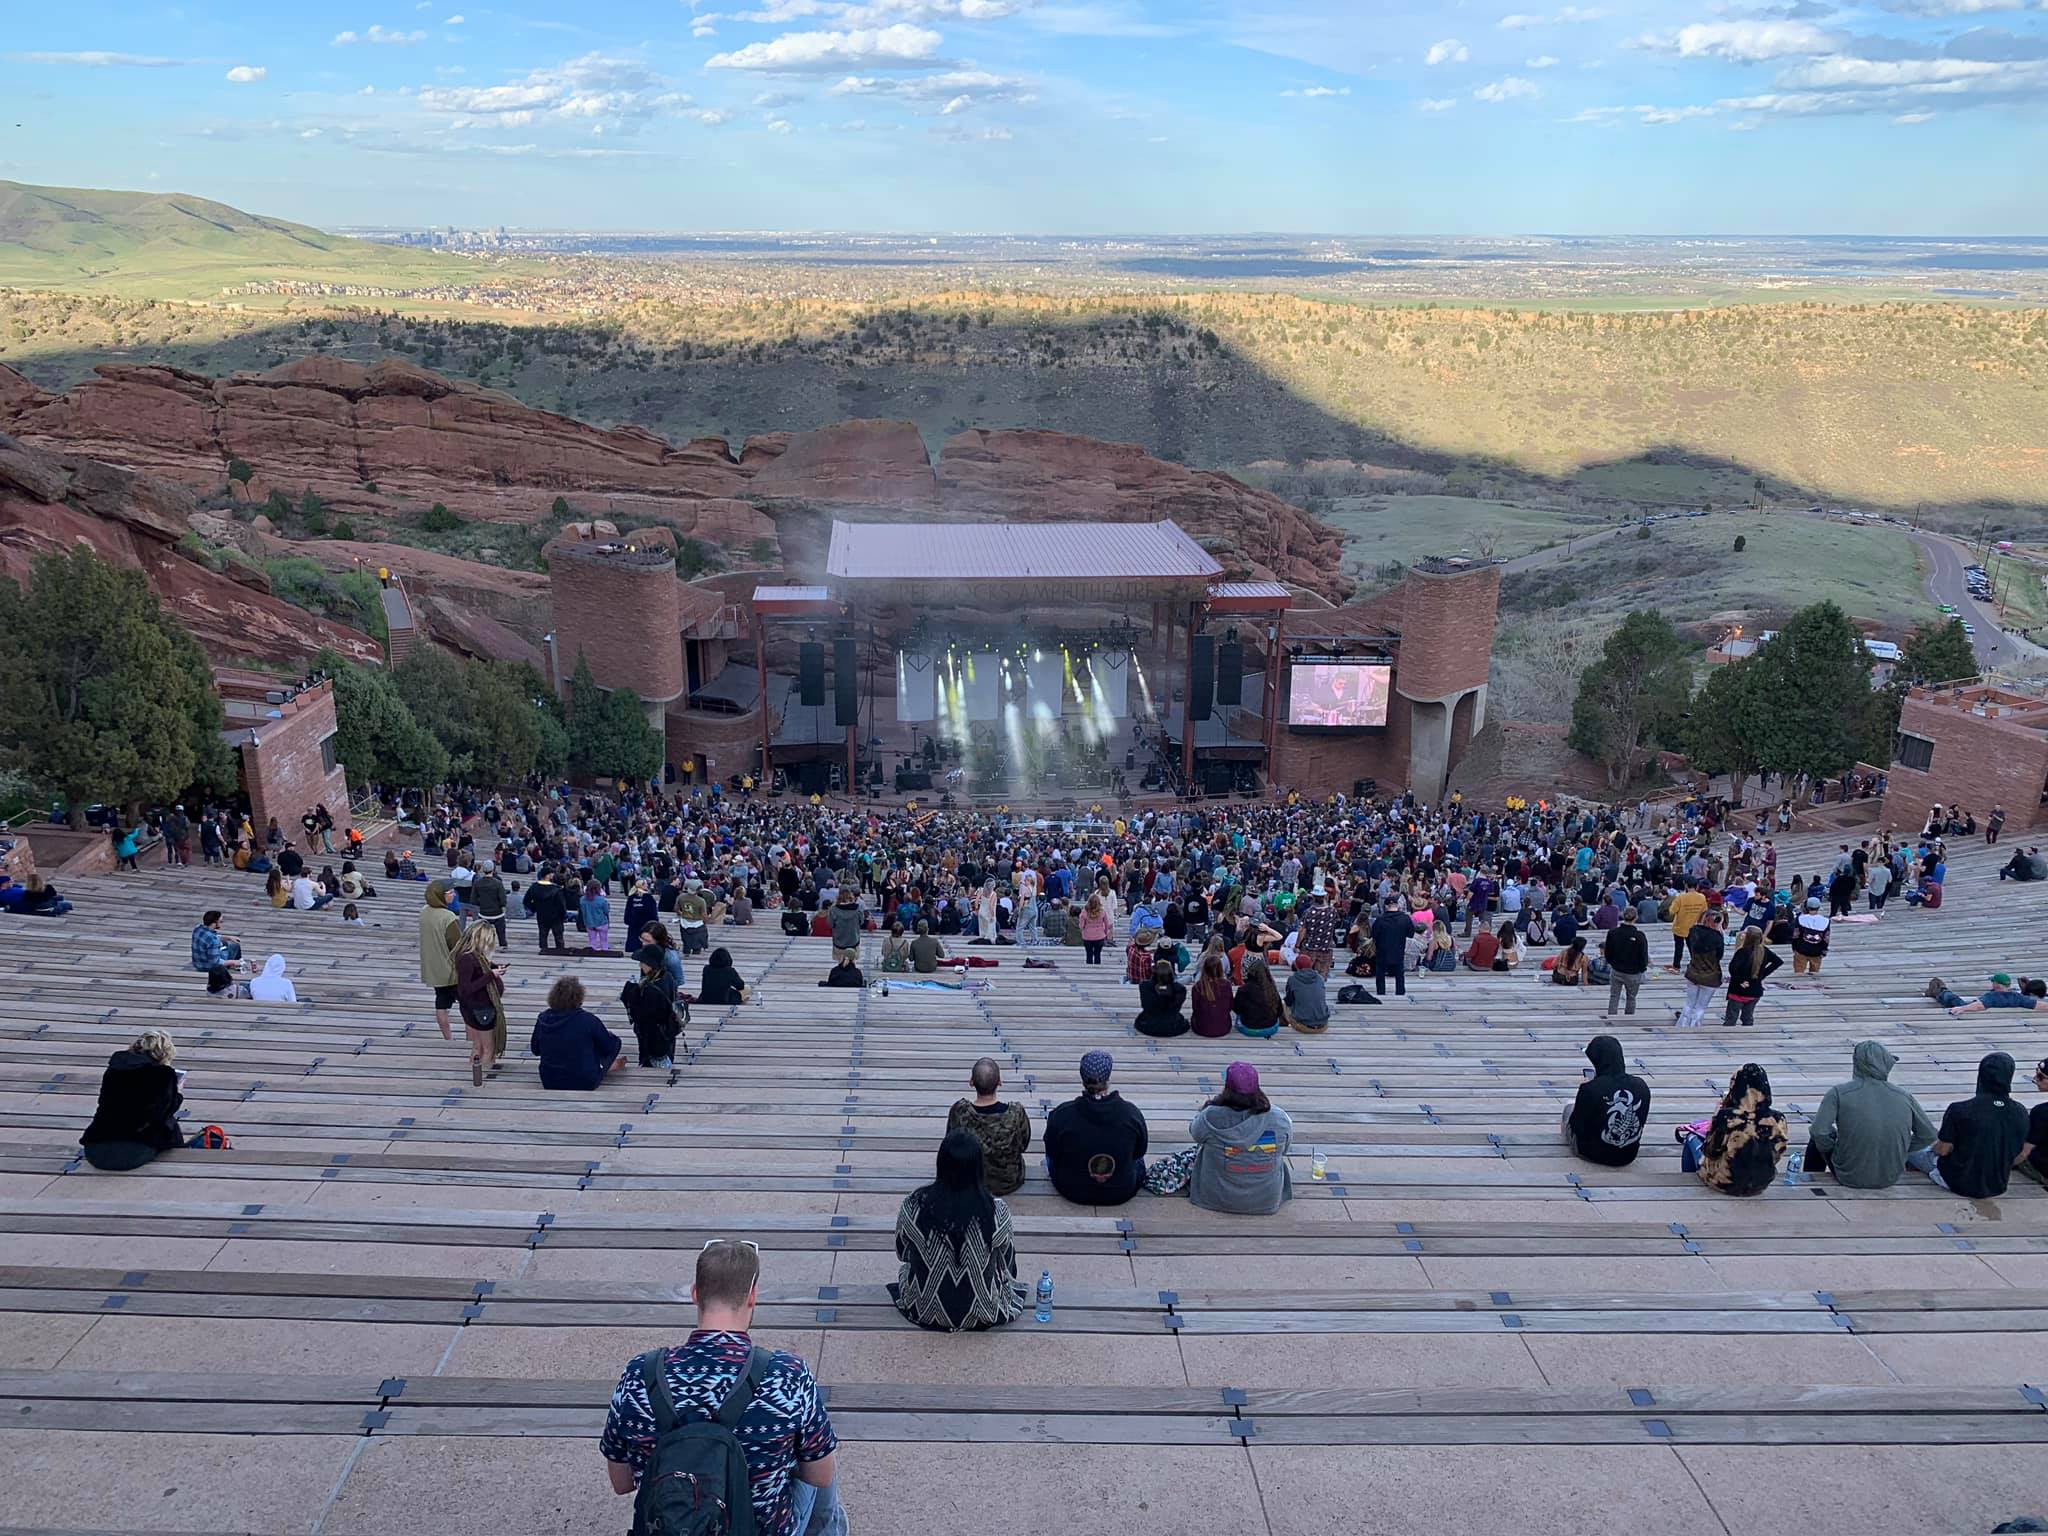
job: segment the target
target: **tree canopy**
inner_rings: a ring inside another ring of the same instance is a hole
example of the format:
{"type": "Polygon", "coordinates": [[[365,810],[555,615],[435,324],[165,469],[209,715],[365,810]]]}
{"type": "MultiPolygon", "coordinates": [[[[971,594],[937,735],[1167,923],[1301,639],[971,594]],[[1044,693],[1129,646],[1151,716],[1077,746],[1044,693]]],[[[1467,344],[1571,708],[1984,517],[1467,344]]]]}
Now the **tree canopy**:
{"type": "Polygon", "coordinates": [[[357,665],[330,651],[322,653],[317,664],[332,675],[337,717],[336,751],[352,783],[360,787],[374,782],[412,786],[432,785],[446,778],[449,766],[448,750],[413,715],[391,673],[381,668],[357,665]]]}
{"type": "Polygon", "coordinates": [[[1686,647],[1667,618],[1655,610],[1633,610],[1607,639],[1600,658],[1583,670],[1573,705],[1569,744],[1604,764],[1611,789],[1624,787],[1640,773],[1650,740],[1674,732],[1691,694],[1691,664],[1686,647]]]}
{"type": "Polygon", "coordinates": [[[580,653],[569,691],[567,729],[569,771],[573,774],[650,780],[661,772],[665,751],[663,735],[647,723],[639,699],[629,691],[617,690],[607,693],[599,689],[585,659],[580,653]]]}
{"type": "Polygon", "coordinates": [[[1799,610],[1754,656],[1756,739],[1760,764],[1775,771],[1824,778],[1842,774],[1877,745],[1872,739],[1875,709],[1869,677],[1872,661],[1860,635],[1841,608],[1830,601],[1799,610]]]}
{"type": "Polygon", "coordinates": [[[1727,774],[1731,777],[1731,798],[1739,805],[1745,780],[1764,767],[1757,727],[1757,676],[1753,659],[1745,659],[1713,670],[1693,701],[1683,734],[1687,756],[1695,768],[1708,775],[1727,774]]]}
{"type": "Polygon", "coordinates": [[[75,819],[93,801],[124,806],[172,799],[189,788],[228,790],[237,779],[233,759],[221,736],[223,713],[204,654],[189,633],[164,613],[141,572],[110,565],[88,548],[38,557],[24,589],[0,580],[0,736],[7,765],[69,802],[75,819]]]}
{"type": "Polygon", "coordinates": [[[1945,620],[1928,621],[1916,626],[1901,647],[1901,658],[1894,672],[1894,681],[1902,679],[1910,683],[1945,683],[1976,676],[1978,668],[1973,645],[1963,629],[1961,618],[1950,617],[1945,620]]]}

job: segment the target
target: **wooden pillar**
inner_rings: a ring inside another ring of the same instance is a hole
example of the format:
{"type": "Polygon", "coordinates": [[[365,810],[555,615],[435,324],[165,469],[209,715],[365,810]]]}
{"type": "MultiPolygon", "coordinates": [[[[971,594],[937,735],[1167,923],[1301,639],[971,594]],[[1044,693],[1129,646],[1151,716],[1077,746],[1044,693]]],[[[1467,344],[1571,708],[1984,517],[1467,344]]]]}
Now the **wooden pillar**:
{"type": "Polygon", "coordinates": [[[762,725],[762,737],[760,767],[756,776],[758,789],[764,794],[769,790],[771,737],[765,649],[765,626],[757,609],[753,617],[753,631],[757,657],[757,673],[759,684],[759,703],[762,725]]]}
{"type": "Polygon", "coordinates": [[[1264,680],[1264,770],[1270,790],[1277,744],[1277,714],[1280,698],[1279,674],[1280,658],[1284,651],[1284,629],[1285,611],[1281,610],[1272,616],[1264,680]]]}
{"type": "Polygon", "coordinates": [[[1190,603],[1188,612],[1187,635],[1187,685],[1184,691],[1182,768],[1183,772],[1183,795],[1192,795],[1194,789],[1193,780],[1194,749],[1193,744],[1192,691],[1195,639],[1200,623],[1200,603],[1190,603]]]}

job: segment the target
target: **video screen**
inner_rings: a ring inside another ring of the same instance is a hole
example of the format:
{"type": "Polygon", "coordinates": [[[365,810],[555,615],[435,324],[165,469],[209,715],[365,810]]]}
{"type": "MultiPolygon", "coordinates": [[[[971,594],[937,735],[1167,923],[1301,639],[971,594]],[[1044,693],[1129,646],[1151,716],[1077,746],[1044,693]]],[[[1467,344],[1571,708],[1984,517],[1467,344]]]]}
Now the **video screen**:
{"type": "Polygon", "coordinates": [[[1288,724],[1299,727],[1348,728],[1384,728],[1388,720],[1392,668],[1386,665],[1349,662],[1297,662],[1292,666],[1288,724]]]}

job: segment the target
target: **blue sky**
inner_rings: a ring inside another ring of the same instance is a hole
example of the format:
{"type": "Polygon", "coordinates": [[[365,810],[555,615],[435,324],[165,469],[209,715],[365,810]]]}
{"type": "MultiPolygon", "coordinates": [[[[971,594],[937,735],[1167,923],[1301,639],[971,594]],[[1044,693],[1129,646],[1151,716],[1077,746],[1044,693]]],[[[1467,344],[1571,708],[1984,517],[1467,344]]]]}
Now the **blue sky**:
{"type": "Polygon", "coordinates": [[[223,0],[179,6],[93,0],[82,6],[11,7],[0,68],[0,177],[41,183],[182,190],[314,224],[499,224],[535,228],[1023,231],[1084,234],[1255,231],[1460,234],[2042,233],[2048,201],[2048,0],[1627,0],[1521,11],[1516,0],[1417,6],[1378,0],[679,0],[532,0],[507,8],[461,0],[223,0]]]}

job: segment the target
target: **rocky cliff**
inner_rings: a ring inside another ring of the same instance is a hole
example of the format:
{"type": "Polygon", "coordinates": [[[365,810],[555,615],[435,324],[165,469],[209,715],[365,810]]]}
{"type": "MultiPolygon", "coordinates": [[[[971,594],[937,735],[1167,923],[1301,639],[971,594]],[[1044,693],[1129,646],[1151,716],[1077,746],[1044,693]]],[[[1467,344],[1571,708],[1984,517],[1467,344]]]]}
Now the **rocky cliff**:
{"type": "MultiPolygon", "coordinates": [[[[466,518],[516,525],[537,523],[564,497],[579,515],[696,540],[720,566],[774,566],[813,575],[829,519],[1177,521],[1238,578],[1278,577],[1340,602],[1351,590],[1341,571],[1342,537],[1287,502],[1222,475],[1155,459],[1138,448],[1049,431],[967,431],[945,442],[935,461],[912,423],[856,420],[812,431],[754,436],[736,454],[722,439],[675,445],[637,427],[603,429],[524,405],[511,397],[391,359],[371,366],[315,357],[259,374],[214,378],[166,366],[101,365],[92,381],[55,396],[0,366],[0,429],[41,448],[218,493],[237,458],[254,471],[233,493],[260,501],[277,489],[295,502],[309,489],[368,538],[408,526],[437,501],[466,518]]],[[[303,540],[291,548],[341,570],[361,558],[392,566],[420,589],[436,631],[468,645],[500,628],[534,643],[549,625],[541,585],[516,573],[414,549],[401,539],[358,545],[303,540]]],[[[175,541],[186,513],[159,509],[157,537],[175,541]]]]}

